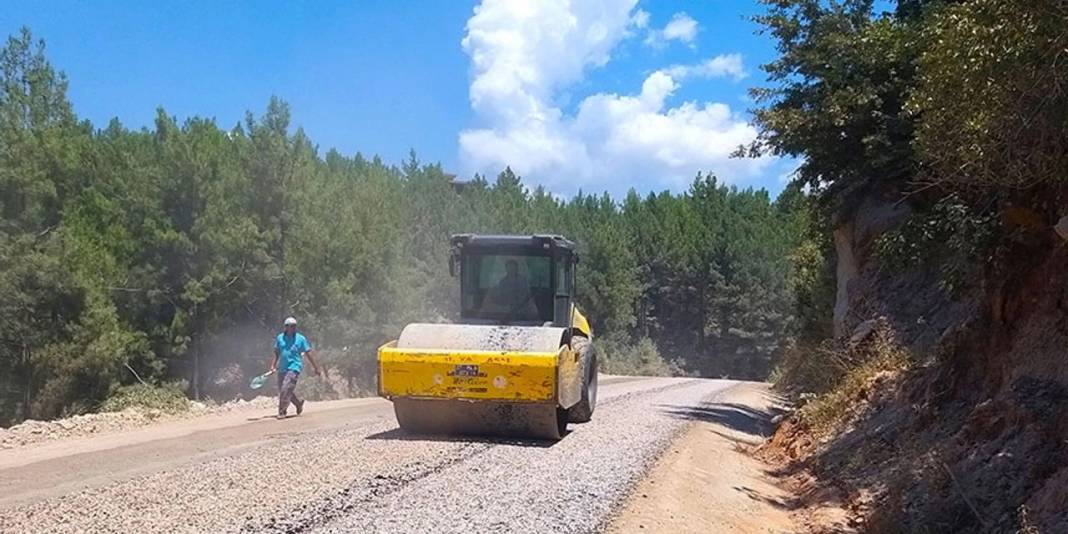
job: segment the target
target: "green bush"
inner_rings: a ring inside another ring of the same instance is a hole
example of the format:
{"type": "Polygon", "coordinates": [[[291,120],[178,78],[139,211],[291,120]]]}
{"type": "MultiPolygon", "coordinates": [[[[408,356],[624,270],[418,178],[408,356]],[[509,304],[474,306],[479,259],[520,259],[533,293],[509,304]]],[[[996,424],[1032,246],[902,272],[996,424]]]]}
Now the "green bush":
{"type": "Polygon", "coordinates": [[[970,207],[963,199],[956,195],[950,195],[938,201],[928,212],[916,214],[898,229],[885,234],[876,241],[876,254],[886,267],[893,270],[905,270],[921,266],[930,266],[937,270],[939,277],[939,285],[948,295],[955,295],[968,286],[976,276],[977,268],[988,262],[998,235],[999,222],[995,214],[980,212],[970,207]]]}
{"type": "Polygon", "coordinates": [[[676,362],[669,362],[662,357],[654,342],[648,338],[642,338],[636,344],[620,338],[611,336],[607,338],[595,340],[592,345],[598,360],[600,372],[608,374],[621,375],[652,376],[676,376],[685,374],[676,362]]]}
{"type": "Polygon", "coordinates": [[[189,401],[184,393],[185,385],[181,382],[171,382],[160,385],[152,385],[138,384],[119,387],[101,404],[100,411],[107,412],[115,412],[130,408],[157,409],[167,413],[179,413],[189,409],[189,401]]]}
{"type": "Polygon", "coordinates": [[[298,389],[298,395],[302,398],[314,401],[335,400],[341,397],[337,391],[328,380],[327,378],[315,376],[314,374],[308,372],[307,376],[302,376],[299,382],[298,389]]]}

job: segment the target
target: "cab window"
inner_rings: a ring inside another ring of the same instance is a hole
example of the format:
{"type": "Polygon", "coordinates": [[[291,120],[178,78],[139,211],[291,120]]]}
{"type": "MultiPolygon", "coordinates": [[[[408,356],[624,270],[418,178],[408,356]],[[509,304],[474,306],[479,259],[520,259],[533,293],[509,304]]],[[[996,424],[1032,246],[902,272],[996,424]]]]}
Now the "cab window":
{"type": "Polygon", "coordinates": [[[551,261],[548,256],[489,254],[469,254],[462,259],[464,272],[462,303],[463,316],[509,322],[538,322],[552,320],[552,277],[551,261]]]}

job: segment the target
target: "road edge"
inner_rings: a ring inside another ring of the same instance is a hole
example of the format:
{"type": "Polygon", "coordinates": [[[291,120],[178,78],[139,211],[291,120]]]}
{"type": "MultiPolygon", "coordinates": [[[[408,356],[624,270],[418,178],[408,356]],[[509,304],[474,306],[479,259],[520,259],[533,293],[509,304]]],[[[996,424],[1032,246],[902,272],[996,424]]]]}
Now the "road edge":
{"type": "Polygon", "coordinates": [[[770,420],[778,410],[778,404],[766,383],[739,382],[705,397],[694,417],[673,435],[632,484],[625,497],[613,505],[612,511],[595,531],[613,534],[635,532],[667,533],[728,531],[737,532],[795,532],[797,524],[789,510],[794,494],[771,473],[772,467],[754,454],[755,449],[766,440],[772,426],[770,420]],[[756,434],[715,420],[723,406],[735,409],[741,403],[744,407],[748,423],[751,419],[759,428],[756,434]],[[715,473],[712,481],[734,481],[718,489],[702,477],[700,466],[695,469],[694,463],[704,464],[715,463],[709,470],[715,473]],[[739,398],[759,396],[762,401],[738,403],[739,398]],[[727,476],[719,468],[725,465],[733,467],[733,476],[727,476]],[[681,510],[687,513],[676,517],[671,510],[679,511],[679,501],[687,501],[681,510]],[[653,510],[658,518],[648,521],[653,510]]]}

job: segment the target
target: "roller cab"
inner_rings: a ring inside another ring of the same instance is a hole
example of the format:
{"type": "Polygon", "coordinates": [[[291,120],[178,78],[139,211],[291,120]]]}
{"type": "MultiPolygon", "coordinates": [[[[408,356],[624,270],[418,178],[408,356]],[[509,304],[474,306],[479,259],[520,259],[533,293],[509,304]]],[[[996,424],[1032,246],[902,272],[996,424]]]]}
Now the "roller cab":
{"type": "Polygon", "coordinates": [[[460,276],[461,322],[454,324],[409,324],[397,340],[381,346],[378,353],[380,395],[393,401],[398,421],[403,430],[416,433],[473,434],[560,439],[568,422],[583,422],[590,419],[596,398],[596,363],[589,351],[590,326],[572,301],[576,257],[572,243],[558,236],[475,236],[467,234],[453,237],[453,253],[449,271],[460,276]]]}

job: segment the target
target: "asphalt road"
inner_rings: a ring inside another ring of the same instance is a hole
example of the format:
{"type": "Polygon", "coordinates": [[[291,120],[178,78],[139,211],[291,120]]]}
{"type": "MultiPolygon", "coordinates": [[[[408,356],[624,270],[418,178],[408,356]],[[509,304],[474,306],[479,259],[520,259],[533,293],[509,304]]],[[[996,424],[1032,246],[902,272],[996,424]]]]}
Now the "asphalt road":
{"type": "Polygon", "coordinates": [[[390,402],[373,398],[310,404],[302,417],[276,421],[267,414],[246,412],[165,424],[119,434],[54,442],[0,453],[0,531],[37,532],[541,532],[599,532],[651,464],[691,420],[693,409],[724,394],[738,382],[723,380],[613,377],[602,379],[599,403],[593,422],[577,425],[559,442],[411,436],[397,430],[390,402]]]}

